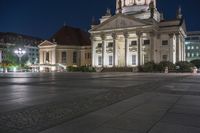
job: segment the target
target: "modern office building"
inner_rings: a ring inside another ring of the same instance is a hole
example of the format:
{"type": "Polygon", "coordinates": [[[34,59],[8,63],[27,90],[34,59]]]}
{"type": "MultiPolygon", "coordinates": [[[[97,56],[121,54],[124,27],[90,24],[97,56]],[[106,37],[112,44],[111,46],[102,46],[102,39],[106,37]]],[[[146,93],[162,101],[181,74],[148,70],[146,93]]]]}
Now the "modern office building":
{"type": "Polygon", "coordinates": [[[191,61],[196,59],[200,59],[200,31],[195,31],[193,32],[188,32],[187,37],[185,42],[186,50],[186,59],[187,61],[191,61]]]}

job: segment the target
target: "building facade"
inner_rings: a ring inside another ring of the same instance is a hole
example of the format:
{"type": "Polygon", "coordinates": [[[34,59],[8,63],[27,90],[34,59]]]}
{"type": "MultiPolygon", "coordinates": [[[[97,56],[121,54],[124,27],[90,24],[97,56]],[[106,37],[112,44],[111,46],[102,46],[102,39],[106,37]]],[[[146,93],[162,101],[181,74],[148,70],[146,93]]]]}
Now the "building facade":
{"type": "Polygon", "coordinates": [[[191,61],[196,59],[200,59],[200,31],[197,31],[193,32],[189,32],[187,33],[187,37],[185,42],[186,50],[186,59],[187,61],[191,61]]]}
{"type": "Polygon", "coordinates": [[[80,29],[67,26],[63,26],[57,33],[53,35],[50,40],[47,40],[43,42],[39,45],[39,53],[40,71],[61,71],[65,69],[69,66],[77,67],[82,66],[87,66],[91,65],[91,45],[88,33],[80,29]]]}
{"type": "Polygon", "coordinates": [[[30,66],[34,64],[38,64],[39,62],[39,56],[38,45],[41,43],[42,39],[34,37],[23,35],[15,33],[1,33],[0,31],[0,46],[1,46],[3,50],[2,51],[2,61],[6,55],[6,51],[10,51],[10,54],[14,54],[12,55],[17,57],[14,52],[16,50],[20,48],[26,51],[26,55],[23,56],[24,62],[22,63],[25,63],[29,65],[30,66]]]}
{"type": "Polygon", "coordinates": [[[165,20],[162,14],[157,10],[156,5],[156,0],[116,0],[116,14],[112,16],[110,10],[107,10],[106,15],[101,18],[99,24],[93,23],[91,30],[89,32],[91,33],[92,51],[92,66],[104,68],[109,67],[134,67],[142,65],[149,61],[153,61],[156,63],[163,61],[169,61],[175,63],[178,61],[185,61],[185,44],[186,30],[185,23],[182,16],[180,7],[177,12],[177,17],[173,20],[165,20]]]}
{"type": "Polygon", "coordinates": [[[3,54],[3,49],[0,45],[0,64],[2,62],[3,54]]]}

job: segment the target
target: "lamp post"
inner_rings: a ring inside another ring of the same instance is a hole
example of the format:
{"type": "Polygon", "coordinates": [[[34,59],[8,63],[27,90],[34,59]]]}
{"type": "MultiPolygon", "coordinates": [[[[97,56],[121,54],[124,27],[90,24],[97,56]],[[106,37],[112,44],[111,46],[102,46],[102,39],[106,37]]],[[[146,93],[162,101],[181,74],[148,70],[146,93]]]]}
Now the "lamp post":
{"type": "Polygon", "coordinates": [[[19,48],[13,52],[18,56],[20,65],[21,67],[21,59],[26,53],[26,51],[20,48],[19,48]]]}

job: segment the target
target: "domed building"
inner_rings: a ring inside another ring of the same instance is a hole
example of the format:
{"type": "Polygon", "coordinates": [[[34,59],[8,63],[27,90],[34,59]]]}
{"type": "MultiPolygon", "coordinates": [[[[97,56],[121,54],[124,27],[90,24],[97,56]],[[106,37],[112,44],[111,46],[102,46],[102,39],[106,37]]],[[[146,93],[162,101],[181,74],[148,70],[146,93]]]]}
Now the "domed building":
{"type": "Polygon", "coordinates": [[[175,63],[178,61],[185,61],[185,48],[184,44],[186,35],[186,28],[184,20],[181,11],[181,7],[177,11],[176,17],[172,20],[168,20],[164,19],[164,15],[157,10],[156,0],[116,0],[116,12],[113,16],[108,8],[105,15],[100,18],[100,23],[93,22],[90,32],[91,36],[92,48],[92,66],[97,68],[128,67],[136,67],[145,64],[146,62],[153,61],[156,63],[163,61],[169,61],[175,63]]]}
{"type": "Polygon", "coordinates": [[[91,64],[91,43],[89,37],[89,33],[82,30],[78,28],[73,27],[64,25],[61,29],[60,29],[49,39],[42,42],[39,46],[39,57],[40,55],[39,62],[40,72],[58,71],[62,71],[66,69],[67,67],[72,66],[76,67],[85,66],[90,66],[91,64]]]}

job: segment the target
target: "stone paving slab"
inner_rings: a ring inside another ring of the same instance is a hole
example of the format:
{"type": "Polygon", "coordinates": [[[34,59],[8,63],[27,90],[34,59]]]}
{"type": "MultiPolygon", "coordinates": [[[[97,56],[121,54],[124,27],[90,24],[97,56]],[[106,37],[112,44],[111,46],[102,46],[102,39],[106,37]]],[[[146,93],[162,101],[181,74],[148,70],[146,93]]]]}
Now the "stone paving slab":
{"type": "Polygon", "coordinates": [[[163,123],[162,122],[158,124],[148,133],[200,133],[200,128],[198,128],[186,126],[175,124],[173,124],[163,123]]]}
{"type": "Polygon", "coordinates": [[[131,130],[131,131],[119,129],[110,128],[102,127],[97,129],[93,132],[91,133],[139,133],[139,132],[131,130]]]}
{"type": "Polygon", "coordinates": [[[198,127],[196,128],[200,127],[200,117],[199,115],[189,114],[185,114],[173,113],[169,113],[160,121],[163,122],[173,124],[177,124],[185,126],[187,126],[198,127]]]}
{"type": "MultiPolygon", "coordinates": [[[[148,93],[150,94],[143,94],[120,102],[112,105],[103,109],[96,111],[80,118],[75,119],[70,122],[65,123],[54,128],[48,129],[40,133],[53,133],[57,131],[59,131],[59,133],[66,133],[64,132],[73,133],[89,133],[93,131],[97,128],[102,125],[106,122],[109,121],[123,113],[128,111],[146,102],[150,99],[156,95],[152,93],[148,93]]],[[[109,129],[113,130],[112,128],[109,129]]],[[[105,128],[104,129],[105,131],[105,128]]]]}
{"type": "Polygon", "coordinates": [[[154,126],[154,124],[158,122],[163,116],[166,112],[177,100],[179,96],[170,95],[153,93],[144,93],[146,94],[139,95],[123,101],[112,105],[103,109],[99,110],[82,117],[75,119],[72,121],[47,130],[40,133],[55,133],[56,131],[60,133],[66,133],[64,132],[71,133],[100,133],[98,132],[107,133],[121,133],[125,132],[130,133],[128,132],[137,133],[144,133],[146,132],[154,126]],[[161,106],[159,105],[163,105],[163,107],[161,106]]]}

